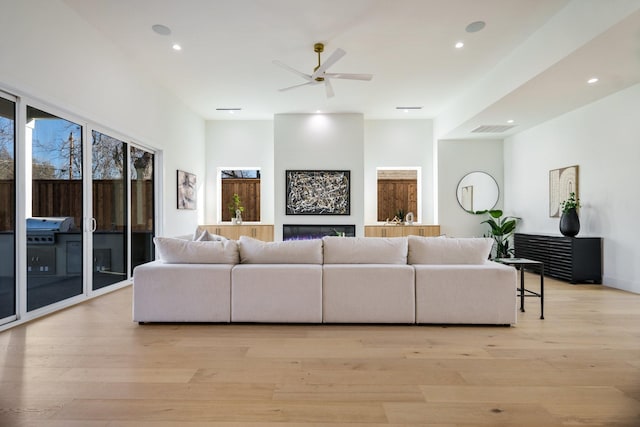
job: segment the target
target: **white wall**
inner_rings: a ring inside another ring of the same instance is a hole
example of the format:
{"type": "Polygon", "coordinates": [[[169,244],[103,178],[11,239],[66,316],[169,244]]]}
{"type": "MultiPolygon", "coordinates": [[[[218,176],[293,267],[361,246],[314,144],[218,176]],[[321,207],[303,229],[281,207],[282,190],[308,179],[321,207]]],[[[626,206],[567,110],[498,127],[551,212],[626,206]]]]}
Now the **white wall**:
{"type": "Polygon", "coordinates": [[[216,224],[219,218],[217,169],[221,167],[227,168],[242,167],[260,168],[261,174],[261,204],[260,208],[261,216],[261,223],[274,224],[274,134],[272,121],[230,121],[207,121],[206,126],[206,205],[205,224],[216,224]]]}
{"type": "Polygon", "coordinates": [[[640,173],[638,166],[640,159],[640,85],[636,85],[510,138],[505,141],[505,161],[506,205],[509,211],[523,218],[519,230],[524,232],[558,234],[558,218],[548,218],[548,170],[579,164],[579,195],[582,205],[580,212],[581,228],[579,236],[600,236],[604,238],[604,283],[614,287],[640,293],[640,268],[638,264],[640,257],[640,226],[638,220],[640,209],[640,173]]]}
{"type": "Polygon", "coordinates": [[[132,141],[163,151],[164,166],[162,173],[164,187],[163,222],[159,227],[164,235],[191,233],[199,220],[198,214],[205,211],[177,211],[176,200],[176,170],[181,169],[197,174],[199,181],[199,197],[203,196],[204,168],[204,120],[185,107],[179,100],[132,67],[126,57],[62,2],[57,0],[31,0],[27,1],[3,1],[0,17],[0,89],[19,96],[30,97],[79,117],[87,123],[93,122],[127,137],[132,141]]]}
{"type": "Polygon", "coordinates": [[[421,187],[422,217],[415,220],[425,224],[434,224],[434,207],[433,144],[433,122],[429,120],[365,120],[364,127],[364,224],[377,224],[377,184],[376,167],[421,167],[421,187]]]}
{"type": "Polygon", "coordinates": [[[282,224],[356,224],[356,235],[364,236],[364,122],[362,114],[277,114],[274,121],[274,140],[275,218],[275,240],[282,240],[282,224]],[[285,216],[285,170],[303,169],[350,170],[351,184],[351,214],[347,216],[285,216]]]}
{"type": "MultiPolygon", "coordinates": [[[[471,214],[463,210],[457,200],[456,193],[458,183],[468,172],[479,171],[486,172],[497,181],[500,192],[500,196],[495,209],[502,209],[504,196],[503,173],[503,140],[439,140],[438,145],[438,190],[439,202],[438,216],[441,227],[441,232],[453,237],[467,237],[482,236],[488,232],[488,226],[482,223],[488,216],[471,214]]],[[[506,211],[504,215],[512,215],[512,212],[506,211]]]]}

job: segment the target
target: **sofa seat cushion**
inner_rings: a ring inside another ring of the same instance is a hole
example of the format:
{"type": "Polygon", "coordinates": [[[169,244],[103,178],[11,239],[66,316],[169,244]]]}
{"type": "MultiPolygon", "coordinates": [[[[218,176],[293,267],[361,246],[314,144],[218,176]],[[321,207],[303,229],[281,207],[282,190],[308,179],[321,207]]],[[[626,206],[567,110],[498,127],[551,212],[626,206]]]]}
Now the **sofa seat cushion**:
{"type": "Polygon", "coordinates": [[[133,320],[141,322],[230,322],[231,274],[232,265],[226,264],[168,264],[161,261],[154,261],[135,267],[133,275],[133,320]]]}
{"type": "Polygon", "coordinates": [[[277,242],[266,242],[245,236],[241,236],[238,242],[241,263],[246,264],[322,264],[323,260],[322,247],[322,241],[318,239],[310,240],[297,240],[277,242]]]}
{"type": "Polygon", "coordinates": [[[432,237],[408,236],[408,264],[434,265],[473,264],[481,265],[489,258],[493,244],[493,239],[489,238],[454,238],[432,237]]]}
{"type": "Polygon", "coordinates": [[[502,325],[515,324],[517,320],[517,280],[515,268],[489,261],[481,265],[415,265],[416,297],[416,323],[472,324],[497,324],[502,325]]]}
{"type": "Polygon", "coordinates": [[[238,263],[239,259],[237,243],[233,240],[217,241],[191,241],[174,238],[156,237],[153,240],[155,244],[157,254],[160,260],[166,263],[189,264],[234,264],[238,263]]]}
{"type": "Polygon", "coordinates": [[[414,273],[413,267],[408,265],[356,264],[347,265],[343,264],[324,264],[323,269],[323,322],[328,323],[415,323],[415,296],[414,273]]]}
{"type": "Polygon", "coordinates": [[[291,322],[320,323],[322,319],[322,266],[315,264],[242,264],[234,266],[232,273],[232,322],[291,322]]]}
{"type": "Polygon", "coordinates": [[[370,237],[343,237],[329,236],[323,238],[324,252],[324,264],[407,264],[407,239],[404,237],[384,238],[370,237]]]}

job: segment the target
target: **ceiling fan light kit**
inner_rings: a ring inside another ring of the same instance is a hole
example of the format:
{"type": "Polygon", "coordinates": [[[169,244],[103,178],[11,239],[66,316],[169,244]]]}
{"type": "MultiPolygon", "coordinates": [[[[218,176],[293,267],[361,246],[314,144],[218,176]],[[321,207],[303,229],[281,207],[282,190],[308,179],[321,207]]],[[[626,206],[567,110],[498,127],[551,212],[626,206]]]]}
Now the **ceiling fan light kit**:
{"type": "Polygon", "coordinates": [[[303,86],[320,84],[324,82],[327,99],[334,96],[334,91],[330,81],[332,79],[344,79],[369,81],[374,77],[370,74],[336,73],[327,73],[326,70],[334,64],[347,53],[339,48],[335,50],[323,64],[321,61],[321,55],[324,51],[324,43],[314,43],[314,50],[317,54],[318,60],[318,64],[313,70],[313,74],[307,74],[299,71],[275,59],[273,63],[301,77],[307,81],[304,83],[279,89],[280,92],[285,91],[303,86]]]}

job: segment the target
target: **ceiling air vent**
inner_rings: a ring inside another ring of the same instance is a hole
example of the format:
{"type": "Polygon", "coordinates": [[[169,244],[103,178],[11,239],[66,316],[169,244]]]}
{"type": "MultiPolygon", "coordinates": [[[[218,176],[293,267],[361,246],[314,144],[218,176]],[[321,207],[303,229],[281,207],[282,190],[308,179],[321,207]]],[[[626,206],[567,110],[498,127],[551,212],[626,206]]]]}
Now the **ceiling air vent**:
{"type": "Polygon", "coordinates": [[[472,133],[500,133],[505,132],[515,127],[515,125],[482,125],[472,130],[472,133]]]}

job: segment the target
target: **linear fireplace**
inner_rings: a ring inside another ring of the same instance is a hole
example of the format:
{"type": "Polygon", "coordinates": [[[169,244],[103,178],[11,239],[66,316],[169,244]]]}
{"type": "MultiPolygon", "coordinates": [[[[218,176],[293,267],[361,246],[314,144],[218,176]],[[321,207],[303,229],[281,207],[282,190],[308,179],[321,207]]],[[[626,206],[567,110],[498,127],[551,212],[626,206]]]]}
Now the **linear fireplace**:
{"type": "Polygon", "coordinates": [[[355,237],[355,225],[337,225],[333,224],[329,225],[303,224],[285,224],[283,227],[283,240],[301,240],[320,239],[325,236],[336,236],[355,237]]]}

